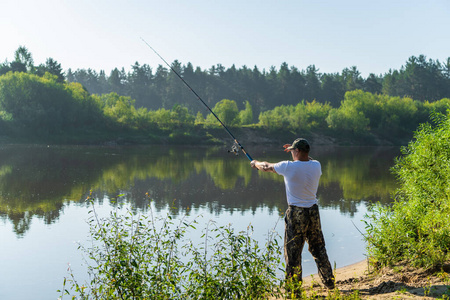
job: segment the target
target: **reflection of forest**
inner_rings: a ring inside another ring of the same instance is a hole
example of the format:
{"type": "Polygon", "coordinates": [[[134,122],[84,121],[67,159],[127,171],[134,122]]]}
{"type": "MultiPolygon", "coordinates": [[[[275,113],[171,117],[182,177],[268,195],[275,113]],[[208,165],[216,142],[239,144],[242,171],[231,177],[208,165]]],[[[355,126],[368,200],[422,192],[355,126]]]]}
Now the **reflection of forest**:
{"type": "MultiPolygon", "coordinates": [[[[238,213],[242,211],[255,211],[260,207],[268,207],[275,213],[283,212],[286,207],[282,177],[274,174],[260,173],[250,168],[248,160],[242,157],[230,156],[220,149],[195,148],[131,147],[110,148],[106,147],[66,147],[6,146],[0,149],[0,217],[10,219],[18,236],[28,230],[32,216],[37,216],[50,223],[57,219],[65,203],[72,201],[82,203],[91,190],[100,202],[104,197],[113,198],[120,194],[126,194],[117,200],[131,202],[134,208],[145,209],[150,198],[157,208],[174,207],[173,214],[191,212],[200,207],[207,208],[214,214],[220,214],[224,210],[238,213]]],[[[343,213],[355,213],[356,204],[362,201],[375,201],[388,202],[390,193],[395,187],[394,179],[387,170],[392,166],[394,156],[398,154],[397,149],[377,148],[326,148],[315,151],[314,156],[321,161],[323,172],[318,195],[322,206],[338,209],[343,213]]],[[[256,153],[256,157],[273,162],[289,158],[280,150],[256,153]]]]}

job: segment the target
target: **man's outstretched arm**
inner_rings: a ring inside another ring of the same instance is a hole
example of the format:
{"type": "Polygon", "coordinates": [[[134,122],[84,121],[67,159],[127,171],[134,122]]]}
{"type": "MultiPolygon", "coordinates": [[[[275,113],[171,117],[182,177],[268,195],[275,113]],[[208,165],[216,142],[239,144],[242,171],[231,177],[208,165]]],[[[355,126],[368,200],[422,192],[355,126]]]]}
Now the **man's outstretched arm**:
{"type": "Polygon", "coordinates": [[[254,160],[250,162],[252,168],[255,168],[261,171],[267,172],[271,172],[276,173],[275,169],[274,168],[274,164],[272,163],[266,162],[262,162],[255,160],[254,160]]]}

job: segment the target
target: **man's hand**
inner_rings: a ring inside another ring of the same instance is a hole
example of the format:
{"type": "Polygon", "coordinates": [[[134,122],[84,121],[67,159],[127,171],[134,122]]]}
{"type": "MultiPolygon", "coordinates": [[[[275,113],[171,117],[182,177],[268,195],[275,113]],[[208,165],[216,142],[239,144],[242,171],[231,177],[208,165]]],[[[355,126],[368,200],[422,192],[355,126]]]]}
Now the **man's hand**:
{"type": "Polygon", "coordinates": [[[286,149],[292,145],[290,144],[286,144],[282,146],[284,147],[282,148],[286,148],[284,150],[285,152],[289,152],[291,150],[286,149]]]}
{"type": "Polygon", "coordinates": [[[252,168],[255,168],[261,171],[267,172],[271,172],[276,173],[276,172],[274,169],[274,164],[266,162],[262,162],[255,160],[254,160],[250,162],[252,168]]]}

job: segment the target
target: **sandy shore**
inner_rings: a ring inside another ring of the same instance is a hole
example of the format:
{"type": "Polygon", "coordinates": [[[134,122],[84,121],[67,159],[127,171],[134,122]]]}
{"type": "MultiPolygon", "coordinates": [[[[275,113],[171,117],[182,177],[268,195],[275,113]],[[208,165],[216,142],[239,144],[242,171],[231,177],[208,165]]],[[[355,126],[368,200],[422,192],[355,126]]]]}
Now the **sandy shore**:
{"type": "MultiPolygon", "coordinates": [[[[448,272],[450,272],[450,263],[444,266],[439,270],[432,271],[402,266],[397,266],[394,268],[386,268],[378,272],[369,269],[368,261],[364,260],[363,261],[347,266],[340,268],[336,270],[336,288],[343,294],[350,294],[357,290],[362,299],[433,299],[445,297],[450,297],[450,280],[448,272]]],[[[321,285],[320,277],[316,274],[303,278],[305,290],[310,290],[322,295],[327,295],[328,293],[321,285]]]]}
{"type": "MultiPolygon", "coordinates": [[[[369,273],[369,266],[367,260],[364,260],[353,264],[336,269],[336,282],[343,281],[353,278],[358,278],[365,275],[369,273]]],[[[318,274],[314,274],[307,277],[303,278],[304,286],[310,286],[312,283],[317,282],[321,283],[318,274]]]]}

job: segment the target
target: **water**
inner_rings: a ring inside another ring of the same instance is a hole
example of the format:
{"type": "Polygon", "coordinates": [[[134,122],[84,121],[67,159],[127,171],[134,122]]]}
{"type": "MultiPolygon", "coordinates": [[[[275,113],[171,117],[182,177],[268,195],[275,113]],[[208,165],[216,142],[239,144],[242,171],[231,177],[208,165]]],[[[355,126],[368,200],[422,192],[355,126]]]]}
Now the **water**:
{"type": "MultiPolygon", "coordinates": [[[[149,207],[156,213],[163,215],[170,213],[176,217],[187,215],[191,218],[196,218],[205,223],[212,219],[220,225],[232,224],[236,231],[245,230],[249,224],[253,225],[255,238],[262,241],[273,227],[282,237],[284,229],[283,213],[287,208],[282,177],[275,174],[263,173],[250,168],[248,160],[243,156],[234,157],[221,148],[167,147],[98,147],[4,146],[0,149],[0,299],[55,299],[60,295],[55,291],[62,288],[63,278],[68,276],[67,268],[69,263],[80,281],[86,280],[82,256],[77,243],[87,241],[89,228],[86,222],[90,208],[85,200],[92,190],[97,212],[104,216],[117,207],[129,208],[147,214],[149,207]]],[[[310,154],[322,163],[323,173],[318,193],[322,225],[330,261],[338,267],[354,263],[364,259],[365,246],[360,231],[364,231],[363,219],[369,204],[376,201],[390,203],[390,194],[396,187],[395,180],[389,171],[395,157],[399,155],[399,148],[318,147],[310,154]]],[[[258,149],[246,148],[254,158],[274,162],[285,159],[290,159],[290,155],[274,148],[258,149]]],[[[312,258],[305,247],[303,255],[304,277],[317,271],[312,258]]]]}

